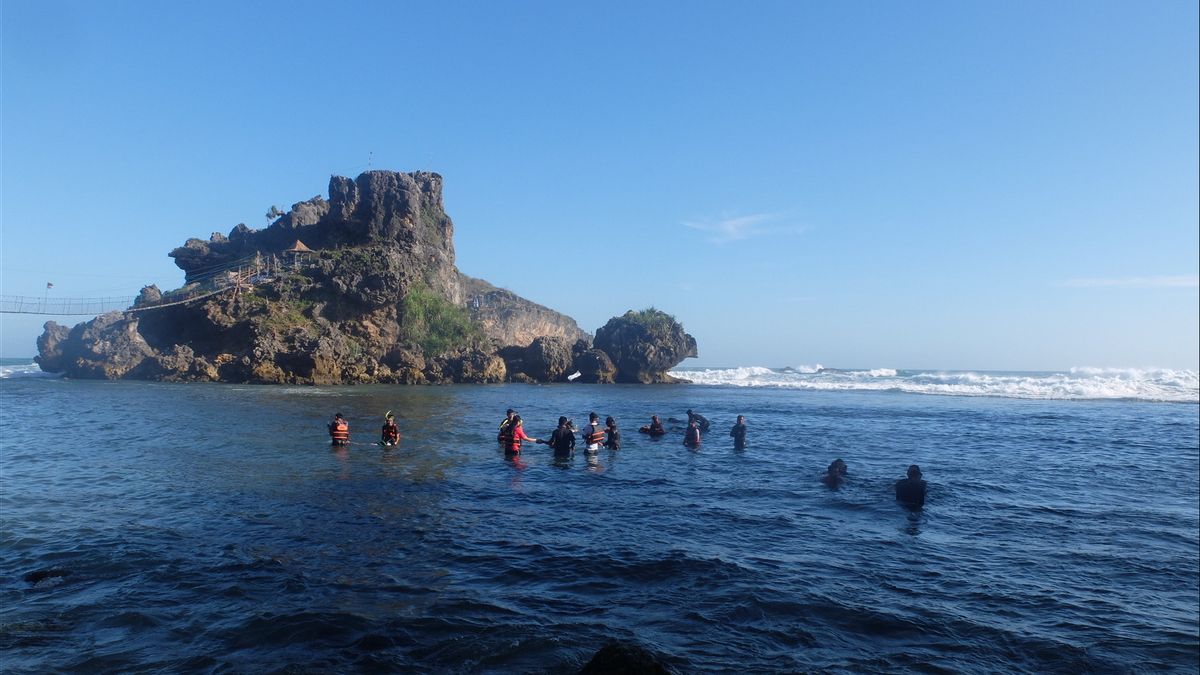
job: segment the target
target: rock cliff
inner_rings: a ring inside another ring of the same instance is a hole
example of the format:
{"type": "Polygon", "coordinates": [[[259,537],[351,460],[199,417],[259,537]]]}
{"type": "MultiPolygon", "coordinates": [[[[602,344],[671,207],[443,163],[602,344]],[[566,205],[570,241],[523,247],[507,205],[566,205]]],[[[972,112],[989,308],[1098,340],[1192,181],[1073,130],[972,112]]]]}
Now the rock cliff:
{"type": "Polygon", "coordinates": [[[664,371],[695,352],[695,341],[672,334],[640,333],[632,328],[606,329],[606,348],[592,342],[571,318],[456,270],[452,222],[442,206],[442,176],[427,172],[405,173],[370,171],[353,180],[336,176],[330,179],[328,200],[318,196],[296,204],[261,232],[239,224],[227,235],[215,233],[206,241],[192,238],[169,254],[185,273],[185,287],[164,293],[152,285],[144,288],[128,311],[107,314],[69,329],[49,321],[37,343],[42,370],[84,378],[325,384],[379,382],[410,383],[534,381],[564,381],[577,369],[585,382],[670,381],[664,371]]]}

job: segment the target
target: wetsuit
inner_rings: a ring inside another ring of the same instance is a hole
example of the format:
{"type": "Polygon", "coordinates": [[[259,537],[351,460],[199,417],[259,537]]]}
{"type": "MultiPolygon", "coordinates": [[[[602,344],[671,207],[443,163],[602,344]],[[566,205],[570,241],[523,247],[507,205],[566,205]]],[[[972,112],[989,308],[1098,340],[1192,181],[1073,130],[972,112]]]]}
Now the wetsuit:
{"type": "Polygon", "coordinates": [[[397,445],[400,438],[400,433],[397,425],[394,423],[388,423],[383,425],[381,431],[381,442],[388,445],[397,445]]]}
{"type": "Polygon", "coordinates": [[[551,435],[550,443],[556,456],[565,456],[570,454],[573,450],[575,446],[575,435],[569,426],[559,426],[551,435]]]}
{"type": "Polygon", "coordinates": [[[699,428],[695,426],[689,426],[685,432],[684,445],[690,448],[697,449],[701,446],[701,434],[699,428]]]}
{"type": "Polygon", "coordinates": [[[926,481],[919,478],[906,478],[896,482],[895,487],[896,499],[906,505],[914,507],[919,507],[923,506],[925,499],[927,486],[926,481]]]}
{"type": "Polygon", "coordinates": [[[507,418],[500,423],[497,438],[498,442],[507,447],[511,440],[510,435],[511,419],[507,418]]]}
{"type": "Polygon", "coordinates": [[[743,450],[746,446],[746,440],[747,426],[743,423],[733,425],[729,435],[734,438],[734,448],[737,450],[743,450]]]}
{"type": "Polygon", "coordinates": [[[606,428],[607,439],[604,444],[605,447],[611,450],[618,450],[621,448],[620,433],[617,427],[614,425],[606,428]]]}
{"type": "Polygon", "coordinates": [[[648,434],[655,436],[665,435],[666,431],[661,422],[652,422],[648,427],[648,434]]]}

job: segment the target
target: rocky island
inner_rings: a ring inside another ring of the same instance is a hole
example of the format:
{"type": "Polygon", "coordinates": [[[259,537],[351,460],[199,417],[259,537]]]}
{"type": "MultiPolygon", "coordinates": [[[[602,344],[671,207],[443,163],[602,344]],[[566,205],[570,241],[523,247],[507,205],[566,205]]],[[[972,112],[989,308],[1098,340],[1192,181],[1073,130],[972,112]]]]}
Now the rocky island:
{"type": "Polygon", "coordinates": [[[214,232],[208,240],[191,239],[169,254],[185,274],[185,286],[165,294],[152,285],[145,288],[127,311],[108,313],[70,328],[48,321],[37,343],[41,369],[81,378],[281,384],[566,382],[672,382],[668,370],[697,352],[696,342],[672,316],[652,308],[615,317],[597,331],[594,340],[570,317],[460,272],[455,265],[452,222],[442,206],[442,176],[431,172],[368,171],[353,179],[337,176],[330,179],[328,200],[319,196],[295,204],[262,231],[240,224],[227,235],[214,232]]]}

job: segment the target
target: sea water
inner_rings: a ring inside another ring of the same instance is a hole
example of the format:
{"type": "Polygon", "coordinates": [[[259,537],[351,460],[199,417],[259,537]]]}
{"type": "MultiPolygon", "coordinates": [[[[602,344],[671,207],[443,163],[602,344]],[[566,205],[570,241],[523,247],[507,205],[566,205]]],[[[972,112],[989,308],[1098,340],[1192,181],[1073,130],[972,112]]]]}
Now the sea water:
{"type": "Polygon", "coordinates": [[[735,369],[688,372],[700,384],[673,386],[548,385],[299,387],[73,381],[41,375],[29,364],[8,362],[0,376],[0,666],[6,672],[572,672],[608,641],[636,642],[659,653],[679,671],[966,672],[1195,672],[1200,666],[1200,428],[1194,372],[1086,371],[1050,374],[735,369]],[[542,444],[509,458],[495,444],[496,427],[508,406],[520,411],[531,435],[547,438],[561,413],[583,424],[589,411],[618,418],[623,449],[556,461],[542,444]],[[652,414],[680,419],[690,407],[714,422],[699,451],[685,449],[679,422],[659,441],[636,433],[652,414]],[[892,486],[916,462],[930,484],[927,506],[917,513],[895,504],[892,486]],[[331,450],[324,425],[336,411],[350,419],[354,446],[331,450]],[[385,410],[396,413],[404,437],[397,449],[374,446],[385,410]],[[839,456],[849,464],[848,482],[836,491],[818,482],[826,465],[839,456]],[[735,453],[728,431],[738,413],[748,417],[750,447],[735,453]]]}

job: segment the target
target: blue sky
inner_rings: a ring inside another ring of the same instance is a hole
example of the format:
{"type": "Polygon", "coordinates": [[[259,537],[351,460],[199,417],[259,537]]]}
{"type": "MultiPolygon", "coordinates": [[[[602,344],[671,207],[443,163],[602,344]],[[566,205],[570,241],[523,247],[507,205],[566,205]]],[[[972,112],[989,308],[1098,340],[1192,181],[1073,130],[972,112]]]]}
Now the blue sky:
{"type": "MultiPolygon", "coordinates": [[[[58,297],[133,295],[146,282],[173,289],[183,278],[166,253],[190,237],[265,223],[265,210],[325,193],[330,174],[354,176],[367,168],[437,171],[445,177],[445,207],[455,221],[459,268],[571,315],[589,332],[624,310],[653,305],[675,314],[700,343],[701,358],[684,365],[823,365],[833,367],[1059,369],[1077,366],[1197,368],[1200,339],[1200,200],[1197,5],[1193,2],[717,3],[396,2],[302,3],[6,2],[3,11],[2,293],[40,296],[50,280],[58,297]]],[[[44,317],[1,315],[3,356],[30,356],[44,317]]]]}

